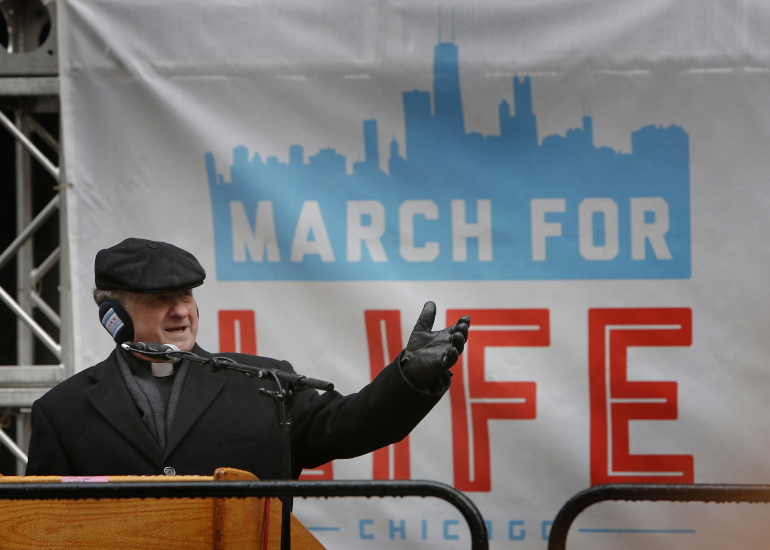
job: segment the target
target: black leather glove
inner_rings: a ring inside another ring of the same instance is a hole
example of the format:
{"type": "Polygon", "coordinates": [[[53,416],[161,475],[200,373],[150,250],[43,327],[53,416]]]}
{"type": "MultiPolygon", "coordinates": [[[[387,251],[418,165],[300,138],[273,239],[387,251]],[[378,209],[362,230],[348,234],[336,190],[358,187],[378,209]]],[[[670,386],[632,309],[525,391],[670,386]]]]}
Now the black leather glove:
{"type": "Polygon", "coordinates": [[[431,332],[436,314],[436,305],[430,300],[424,305],[423,309],[411,334],[404,352],[401,365],[405,376],[410,383],[419,388],[426,388],[435,380],[437,376],[445,372],[456,363],[467,341],[470,322],[470,316],[461,317],[456,324],[437,332],[431,332]]]}

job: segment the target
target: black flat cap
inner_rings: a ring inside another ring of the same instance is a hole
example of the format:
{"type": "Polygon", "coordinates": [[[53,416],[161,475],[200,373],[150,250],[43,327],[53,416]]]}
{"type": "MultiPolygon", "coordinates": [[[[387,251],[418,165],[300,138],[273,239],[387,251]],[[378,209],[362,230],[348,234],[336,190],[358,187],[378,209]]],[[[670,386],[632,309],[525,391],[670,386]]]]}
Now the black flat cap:
{"type": "Polygon", "coordinates": [[[123,290],[139,293],[159,293],[190,289],[202,285],[206,275],[205,271],[194,256],[188,252],[168,243],[135,238],[129,238],[113,247],[101,250],[96,255],[94,267],[96,288],[100,290],[123,290]]]}

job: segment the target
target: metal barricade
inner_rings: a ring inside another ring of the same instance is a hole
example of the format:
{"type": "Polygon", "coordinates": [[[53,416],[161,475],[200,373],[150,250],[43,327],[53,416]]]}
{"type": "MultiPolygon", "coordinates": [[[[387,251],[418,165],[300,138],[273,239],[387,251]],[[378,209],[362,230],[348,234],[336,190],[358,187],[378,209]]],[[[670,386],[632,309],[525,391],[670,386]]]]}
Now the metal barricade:
{"type": "Polygon", "coordinates": [[[223,481],[204,482],[190,481],[180,483],[158,482],[84,483],[34,483],[0,484],[0,499],[5,500],[99,499],[104,498],[116,499],[133,498],[224,498],[269,497],[404,497],[410,496],[431,497],[443,499],[460,511],[467,523],[470,531],[472,550],[488,550],[488,541],[485,523],[478,509],[468,497],[458,490],[439,482],[410,480],[382,481],[367,481],[223,481]]]}
{"type": "Polygon", "coordinates": [[[593,504],[604,501],[668,501],[732,503],[770,503],[770,485],[687,484],[607,484],[595,486],[578,493],[568,500],[558,513],[551,528],[549,539],[548,550],[565,550],[567,537],[571,525],[580,513],[593,504]]]}

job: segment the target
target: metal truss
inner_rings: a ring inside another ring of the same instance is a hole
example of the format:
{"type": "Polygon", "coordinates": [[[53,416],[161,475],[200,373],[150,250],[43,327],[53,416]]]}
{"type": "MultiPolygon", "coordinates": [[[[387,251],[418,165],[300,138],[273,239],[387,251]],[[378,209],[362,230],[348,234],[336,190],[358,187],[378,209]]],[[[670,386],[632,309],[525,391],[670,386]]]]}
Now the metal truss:
{"type": "Polygon", "coordinates": [[[0,47],[0,104],[6,112],[0,111],[0,124],[15,140],[16,237],[0,254],[0,271],[15,260],[17,289],[0,288],[0,307],[8,307],[17,318],[16,366],[0,366],[0,407],[16,417],[16,441],[0,429],[0,442],[17,458],[17,475],[23,475],[27,460],[25,452],[29,443],[31,404],[49,389],[74,373],[68,228],[66,210],[69,188],[60,169],[34,142],[42,143],[60,159],[62,151],[59,136],[52,136],[38,120],[41,113],[59,114],[59,90],[55,3],[36,0],[4,0],[0,5],[8,30],[8,43],[5,50],[0,47]],[[44,235],[48,240],[58,232],[58,244],[43,260],[35,263],[35,239],[44,235]],[[53,355],[58,364],[40,364],[40,344],[53,355]],[[56,192],[45,206],[37,210],[33,206],[41,196],[50,195],[51,177],[56,192]],[[52,305],[43,297],[53,285],[58,286],[58,306],[52,305]]]}

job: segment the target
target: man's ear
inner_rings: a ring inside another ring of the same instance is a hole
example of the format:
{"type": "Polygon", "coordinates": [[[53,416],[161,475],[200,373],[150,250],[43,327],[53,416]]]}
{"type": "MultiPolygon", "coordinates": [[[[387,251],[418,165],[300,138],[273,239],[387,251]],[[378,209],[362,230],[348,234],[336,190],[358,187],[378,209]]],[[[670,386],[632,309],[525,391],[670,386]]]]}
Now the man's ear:
{"type": "Polygon", "coordinates": [[[99,318],[101,323],[118,345],[134,339],[134,329],[132,321],[128,313],[119,302],[109,300],[102,303],[99,308],[99,318]]]}

